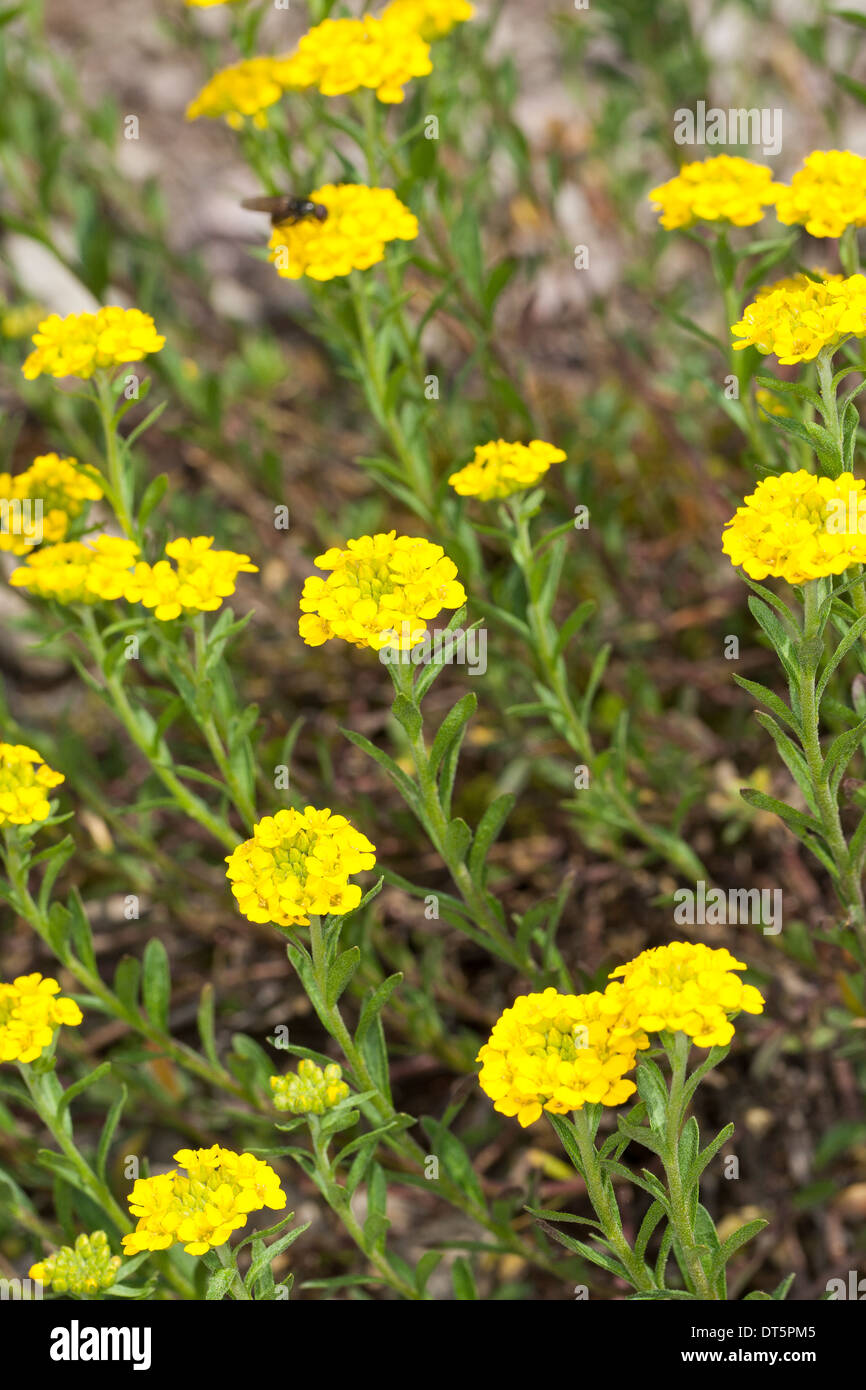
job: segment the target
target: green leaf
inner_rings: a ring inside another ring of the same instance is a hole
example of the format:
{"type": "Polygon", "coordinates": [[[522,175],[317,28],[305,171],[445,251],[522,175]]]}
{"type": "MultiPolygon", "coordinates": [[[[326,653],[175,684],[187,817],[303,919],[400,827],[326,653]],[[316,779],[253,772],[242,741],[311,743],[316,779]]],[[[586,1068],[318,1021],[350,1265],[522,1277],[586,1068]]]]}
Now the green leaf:
{"type": "Polygon", "coordinates": [[[720,1245],[714,1257],[712,1266],[713,1276],[724,1268],[735,1253],[762,1230],[768,1226],[769,1222],[763,1218],[759,1218],[747,1223],[734,1232],[720,1245]]]}
{"type": "Polygon", "coordinates": [[[585,1259],[598,1266],[605,1269],[617,1277],[631,1282],[629,1275],[620,1262],[613,1257],[559,1230],[548,1222],[542,1220],[538,1223],[545,1231],[549,1235],[570,1251],[581,1254],[585,1259]]]}
{"type": "Polygon", "coordinates": [[[331,965],[328,973],[326,997],[328,1006],[333,1007],[337,1002],[358,967],[361,958],[360,948],[356,945],[341,953],[331,965]]]}
{"type": "Polygon", "coordinates": [[[367,1200],[367,1213],[364,1225],[365,1243],[375,1251],[384,1251],[385,1241],[390,1222],[386,1214],[387,1192],[387,1179],[383,1168],[378,1163],[374,1163],[371,1168],[366,1190],[367,1200]]]}
{"type": "MultiPolygon", "coordinates": [[[[143,529],[154,511],[161,501],[167,490],[169,481],[167,474],[161,474],[152,480],[146,489],[138,508],[138,524],[143,529]]],[[[165,407],[161,406],[156,409],[160,411],[165,407]]],[[[151,412],[152,416],[157,412],[151,412]]]]}
{"type": "Polygon", "coordinates": [[[446,829],[443,848],[444,856],[449,863],[455,861],[462,862],[465,858],[472,840],[472,834],[470,828],[463,819],[458,817],[450,821],[446,829]]]}
{"type": "Polygon", "coordinates": [[[635,1252],[642,1261],[644,1259],[647,1246],[653,1232],[665,1214],[664,1208],[660,1202],[654,1200],[648,1209],[641,1224],[634,1245],[635,1252]]]}
{"type": "Polygon", "coordinates": [[[650,1060],[641,1059],[637,1068],[636,1081],[638,1092],[645,1103],[652,1130],[657,1134],[663,1134],[666,1129],[669,1096],[662,1073],[656,1064],[650,1060]]]}
{"type": "Polygon", "coordinates": [[[222,1070],[222,1066],[217,1050],[215,1036],[215,1015],[214,990],[212,982],[207,982],[202,988],[199,1005],[197,1012],[197,1026],[205,1055],[215,1068],[222,1070]]]}
{"type": "MultiPolygon", "coordinates": [[[[270,1244],[257,1251],[255,1242],[253,1246],[254,1254],[244,1280],[247,1290],[251,1289],[264,1271],[270,1268],[276,1258],[292,1245],[311,1224],[308,1222],[303,1225],[292,1229],[280,1236],[270,1244]]],[[[295,1213],[291,1213],[287,1220],[293,1219],[295,1213]]]]}
{"type": "Polygon", "coordinates": [[[128,1096],[128,1090],[124,1083],[120,1083],[118,1094],[113,1101],[106,1118],[101,1133],[96,1156],[96,1172],[101,1182],[105,1183],[107,1160],[113,1138],[128,1096]]]}
{"type": "Polygon", "coordinates": [[[429,756],[430,771],[435,774],[445,754],[473,714],[477,706],[477,697],[474,692],[467,692],[452,708],[445,717],[435,736],[429,756]]]}
{"type": "Polygon", "coordinates": [[[733,678],[736,683],[768,707],[773,713],[790,727],[799,737],[799,722],[790,707],[770,689],[758,683],[734,674],[733,678]]]}
{"type": "Polygon", "coordinates": [[[369,1028],[380,1015],[397,985],[401,983],[403,978],[403,973],[395,973],[382,982],[372,993],[363,1006],[356,1030],[354,1039],[356,1046],[361,1047],[369,1028]]]}
{"type": "Polygon", "coordinates": [[[415,1286],[419,1294],[424,1294],[430,1277],[441,1261],[444,1251],[434,1250],[429,1250],[419,1258],[415,1271],[415,1286]]]}
{"type": "Polygon", "coordinates": [[[842,777],[848,764],[858,748],[866,730],[866,719],[862,719],[853,729],[842,732],[833,741],[825,756],[823,766],[824,775],[830,782],[831,790],[835,796],[842,777]]]}
{"type": "Polygon", "coordinates": [[[554,660],[562,655],[570,641],[585,624],[588,619],[595,610],[597,605],[594,600],[585,600],[573,611],[563,624],[558,635],[554,650],[554,660]]]}
{"type": "Polygon", "coordinates": [[[689,1167],[683,1166],[686,1187],[690,1189],[695,1185],[705,1169],[721,1148],[734,1133],[734,1124],[729,1124],[701,1151],[696,1155],[689,1167]]]}
{"type": "Polygon", "coordinates": [[[818,822],[784,803],[754,788],[742,788],[739,795],[750,805],[760,810],[769,811],[777,815],[800,837],[803,832],[820,833],[821,828],[818,822]]]}
{"type": "Polygon", "coordinates": [[[394,716],[406,731],[411,741],[420,737],[422,729],[422,713],[416,704],[399,691],[394,698],[392,709],[394,716]]]}
{"type": "Polygon", "coordinates": [[[848,652],[866,631],[866,613],[851,624],[842,640],[826,663],[817,684],[816,696],[819,706],[830,678],[848,652]]]}
{"type": "Polygon", "coordinates": [[[767,605],[755,596],[750,596],[748,603],[750,610],[766,635],[788,674],[793,680],[797,679],[799,666],[794,644],[779,619],[767,605]]]}
{"type": "Polygon", "coordinates": [[[232,1266],[227,1268],[222,1268],[211,1274],[206,1288],[205,1301],[218,1301],[224,1299],[232,1285],[236,1276],[236,1269],[232,1266]]]}
{"type": "Polygon", "coordinates": [[[476,1301],[478,1297],[477,1289],[469,1262],[465,1257],[461,1256],[454,1261],[452,1268],[452,1279],[456,1299],[460,1301],[476,1301]]]}
{"type": "Polygon", "coordinates": [[[418,801],[418,792],[412,780],[397,764],[391,757],[365,737],[342,727],[340,732],[352,743],[384,769],[408,805],[414,809],[418,801]]]}
{"type": "Polygon", "coordinates": [[[147,944],[143,958],[143,976],[142,987],[144,1007],[151,1020],[162,1032],[167,1032],[169,1024],[169,1008],[171,985],[168,955],[162,942],[154,937],[147,944]]]}
{"type": "Polygon", "coordinates": [[[64,1113],[74,1099],[90,1086],[111,1072],[111,1063],[106,1061],[95,1068],[64,1091],[57,1106],[56,1114],[59,1119],[64,1113]]]}
{"type": "Polygon", "coordinates": [[[116,968],[113,981],[114,992],[128,1010],[137,1010],[139,1002],[139,986],[141,974],[141,965],[138,959],[129,955],[125,955],[121,959],[116,968]]]}
{"type": "Polygon", "coordinates": [[[478,1211],[486,1211],[486,1202],[480,1182],[475,1172],[470,1156],[460,1139],[441,1122],[425,1116],[422,1120],[422,1125],[432,1144],[433,1150],[452,1183],[462,1189],[478,1211]]]}
{"type": "Polygon", "coordinates": [[[800,750],[785,733],[771,715],[764,712],[758,711],[755,716],[757,721],[769,732],[783,761],[800,789],[811,812],[817,817],[818,811],[810,773],[804,757],[800,750]]]}
{"type": "Polygon", "coordinates": [[[483,886],[485,876],[485,862],[490,849],[495,842],[517,798],[513,793],[505,793],[494,800],[486,809],[477,827],[468,863],[469,871],[474,881],[483,886]]]}

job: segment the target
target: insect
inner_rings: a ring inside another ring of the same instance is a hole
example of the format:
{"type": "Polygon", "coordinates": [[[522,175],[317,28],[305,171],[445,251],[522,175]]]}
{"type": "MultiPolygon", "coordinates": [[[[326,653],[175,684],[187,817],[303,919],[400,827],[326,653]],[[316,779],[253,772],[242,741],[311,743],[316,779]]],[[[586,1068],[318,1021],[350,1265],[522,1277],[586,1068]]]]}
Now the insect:
{"type": "Polygon", "coordinates": [[[241,206],[249,210],[269,213],[272,226],[291,225],[309,218],[322,222],[328,218],[328,208],[322,204],[289,195],[250,197],[243,200],[241,206]]]}

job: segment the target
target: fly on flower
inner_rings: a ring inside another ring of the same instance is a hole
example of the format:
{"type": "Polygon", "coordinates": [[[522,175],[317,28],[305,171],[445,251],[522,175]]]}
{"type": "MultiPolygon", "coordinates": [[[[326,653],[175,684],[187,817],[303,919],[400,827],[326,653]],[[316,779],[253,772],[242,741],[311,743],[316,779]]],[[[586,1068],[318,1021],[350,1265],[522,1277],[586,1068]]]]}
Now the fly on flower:
{"type": "Polygon", "coordinates": [[[242,200],[241,206],[248,210],[266,212],[270,214],[272,226],[291,225],[310,218],[323,222],[328,218],[328,208],[323,204],[289,195],[255,197],[242,200]]]}

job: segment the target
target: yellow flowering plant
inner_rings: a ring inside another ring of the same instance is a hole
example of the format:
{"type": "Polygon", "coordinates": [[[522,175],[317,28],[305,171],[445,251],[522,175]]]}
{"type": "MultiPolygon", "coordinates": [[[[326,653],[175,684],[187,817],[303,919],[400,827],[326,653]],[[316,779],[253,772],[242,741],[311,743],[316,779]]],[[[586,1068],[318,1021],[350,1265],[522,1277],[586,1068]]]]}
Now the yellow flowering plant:
{"type": "MultiPolygon", "coordinates": [[[[733,1019],[741,1012],[761,1014],[765,1002],[756,987],[743,984],[736,972],[747,968],[726,951],[684,941],[648,950],[613,972],[605,991],[575,996],[553,989],[519,998],[501,1016],[479,1054],[479,1085],[500,1112],[529,1127],[546,1114],[572,1164],[584,1182],[597,1219],[588,1221],[557,1210],[529,1208],[546,1232],[558,1242],[631,1285],[636,1300],[726,1300],[726,1266],[733,1256],[768,1224],[758,1217],[721,1240],[699,1193],[701,1174],[734,1132],[730,1124],[702,1148],[698,1122],[687,1112],[701,1081],[726,1058],[734,1035],[733,1019]],[[653,1199],[634,1240],[626,1238],[613,1181],[615,1177],[637,1184],[653,1199]],[[632,1144],[640,1145],[661,1160],[665,1182],[644,1167],[639,1175],[622,1158],[632,1144]],[[617,1129],[599,1145],[597,1139],[605,1111],[620,1107],[637,1092],[639,1103],[616,1117],[617,1129]],[[553,1223],[578,1219],[592,1228],[593,1245],[573,1237],[553,1223]],[[664,1222],[657,1258],[647,1261],[648,1243],[664,1222]],[[707,1050],[689,1073],[691,1046],[707,1050]],[[669,1064],[669,1080],[653,1057],[663,1055],[669,1064]],[[667,1272],[673,1256],[679,1278],[667,1272]]],[[[792,1274],[774,1291],[773,1298],[784,1298],[793,1280],[792,1274]]]]}
{"type": "MultiPolygon", "coordinates": [[[[0,1172],[4,1220],[35,1247],[28,1273],[56,1297],[274,1302],[290,1296],[296,1259],[306,1299],[546,1298],[601,1269],[601,1297],[718,1302],[739,1296],[783,1300],[791,1281],[729,1264],[767,1224],[763,1216],[716,1210],[707,1192],[733,1125],[702,1138],[697,1116],[737,1103],[750,1036],[762,1048],[748,1078],[759,1089],[783,1031],[749,1027],[765,1000],[741,972],[771,978],[765,957],[721,934],[654,947],[638,904],[664,909],[676,885],[710,877],[721,856],[704,822],[690,845],[685,824],[704,782],[668,727],[700,735],[701,681],[658,679],[655,651],[668,620],[689,638],[712,605],[659,615],[640,574],[675,570],[711,478],[728,496],[731,437],[671,402],[696,381],[690,361],[645,396],[629,378],[637,333],[621,334],[614,294],[587,296],[587,329],[603,320],[604,368],[574,400],[545,368],[561,354],[540,263],[549,241],[545,195],[567,185],[577,155],[592,214],[635,213],[632,173],[549,120],[542,163],[514,109],[520,72],[484,50],[498,16],[457,0],[384,0],[361,18],[317,2],[292,53],[260,51],[270,6],[189,0],[164,21],[197,65],[180,105],[162,116],[250,172],[213,198],[290,200],[236,257],[259,262],[223,277],[221,254],[187,257],[186,240],[132,195],[126,251],[93,232],[103,211],[85,176],[67,202],[81,216],[81,282],[99,303],[135,286],[141,307],[39,317],[30,354],[2,341],[28,409],[27,465],[13,442],[0,502],[45,504],[39,547],[0,531],[0,566],[15,624],[58,668],[64,710],[0,694],[0,899],[16,939],[57,961],[57,981],[34,972],[0,984],[0,1090],[23,1137],[22,1185],[0,1172]],[[547,354],[520,366],[509,340],[510,292],[531,271],[521,325],[537,318],[547,354]],[[332,421],[313,410],[329,370],[348,382],[332,421]],[[708,475],[680,490],[678,430],[708,475]],[[295,1193],[333,1224],[293,1226],[295,1193]],[[734,1047],[727,1090],[698,1087],[734,1047]],[[664,515],[679,488],[677,527],[664,515]]],[[[866,718],[863,590],[856,390],[841,384],[858,364],[866,301],[856,261],[858,157],[810,161],[786,191],[763,164],[728,155],[689,164],[651,192],[663,227],[708,247],[731,333],[722,338],[678,312],[689,288],[677,278],[675,320],[729,367],[728,411],[761,474],[723,534],[722,550],[753,586],[752,612],[783,663],[789,698],[744,679],[803,799],[791,806],[754,787],[749,810],[779,816],[832,876],[847,916],[830,940],[854,957],[862,948],[866,813],[853,832],[840,798],[865,803],[847,768],[862,750],[866,718]],[[824,233],[844,223],[841,269],[802,270],[793,247],[822,210],[824,233]],[[796,587],[803,617],[763,585],[769,579],[796,587]],[[852,709],[831,697],[858,661],[852,709]],[[771,353],[797,380],[757,375],[771,353]],[[787,232],[763,235],[774,209],[787,232]]],[[[639,6],[603,18],[648,39],[639,6]]],[[[657,269],[655,248],[628,285],[636,300],[657,269]]],[[[93,184],[110,212],[122,199],[103,174],[93,184]]],[[[10,156],[9,202],[22,213],[17,157],[10,156]]],[[[49,216],[17,218],[53,246],[49,216]]],[[[57,152],[42,141],[49,210],[57,152]]],[[[787,1030],[782,1050],[811,1046],[787,1030]]],[[[44,139],[37,118],[14,126],[44,139]]],[[[742,856],[752,820],[736,824],[742,856]]],[[[853,1013],[864,1000],[844,977],[853,1013]]]]}

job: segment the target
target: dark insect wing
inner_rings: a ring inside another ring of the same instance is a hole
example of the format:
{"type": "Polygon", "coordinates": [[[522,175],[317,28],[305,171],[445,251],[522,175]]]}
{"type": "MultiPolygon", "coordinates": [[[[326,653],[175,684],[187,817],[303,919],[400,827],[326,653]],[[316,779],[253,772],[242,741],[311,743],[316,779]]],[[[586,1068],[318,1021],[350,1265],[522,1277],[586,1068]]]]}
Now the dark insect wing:
{"type": "Polygon", "coordinates": [[[327,209],[324,205],[289,195],[263,196],[249,198],[242,200],[241,206],[248,210],[270,213],[272,225],[276,226],[287,223],[293,223],[308,217],[312,217],[319,221],[323,221],[328,217],[327,209]]]}
{"type": "Polygon", "coordinates": [[[241,206],[248,210],[266,212],[271,214],[272,218],[282,220],[295,214],[300,200],[294,198],[288,195],[278,196],[261,196],[243,199],[241,206]]]}

